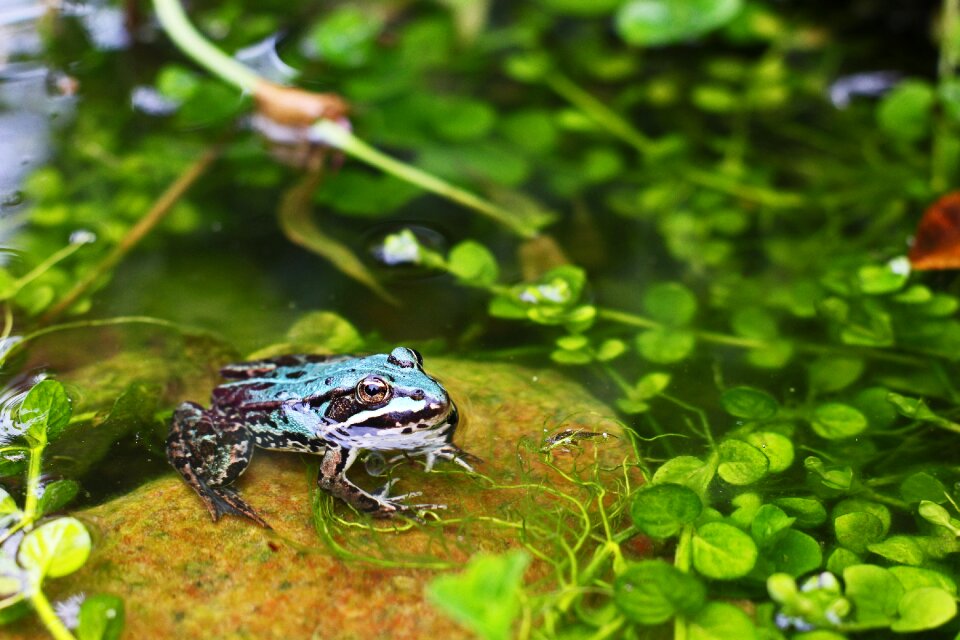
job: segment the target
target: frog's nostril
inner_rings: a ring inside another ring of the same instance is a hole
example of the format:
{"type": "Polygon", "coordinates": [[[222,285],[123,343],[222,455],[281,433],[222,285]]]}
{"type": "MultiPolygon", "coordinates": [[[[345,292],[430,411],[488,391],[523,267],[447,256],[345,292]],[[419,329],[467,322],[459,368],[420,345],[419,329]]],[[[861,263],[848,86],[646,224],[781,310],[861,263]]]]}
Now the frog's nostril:
{"type": "Polygon", "coordinates": [[[418,389],[411,394],[412,399],[417,400],[423,400],[425,396],[425,392],[421,389],[418,389]]]}

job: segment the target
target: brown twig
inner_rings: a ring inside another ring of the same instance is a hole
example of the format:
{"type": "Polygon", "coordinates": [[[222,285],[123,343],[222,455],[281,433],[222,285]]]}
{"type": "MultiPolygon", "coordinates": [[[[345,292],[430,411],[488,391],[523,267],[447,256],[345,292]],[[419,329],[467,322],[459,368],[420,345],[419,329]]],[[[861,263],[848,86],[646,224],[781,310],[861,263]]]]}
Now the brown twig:
{"type": "Polygon", "coordinates": [[[93,284],[117,265],[151,230],[157,226],[186,192],[207,170],[220,153],[221,145],[217,144],[210,148],[191,165],[166,189],[142,218],[132,227],[107,256],[80,278],[71,290],[45,313],[39,320],[40,325],[49,324],[71,307],[88,291],[93,284]]]}

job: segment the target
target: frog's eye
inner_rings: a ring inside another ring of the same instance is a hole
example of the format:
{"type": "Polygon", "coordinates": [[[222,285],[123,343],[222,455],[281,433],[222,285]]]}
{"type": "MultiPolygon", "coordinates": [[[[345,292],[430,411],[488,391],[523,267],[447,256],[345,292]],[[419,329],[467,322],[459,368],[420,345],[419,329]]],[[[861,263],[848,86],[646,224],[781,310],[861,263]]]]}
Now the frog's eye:
{"type": "Polygon", "coordinates": [[[390,385],[380,377],[374,376],[368,376],[359,382],[357,386],[357,395],[360,401],[364,404],[377,404],[386,400],[390,393],[391,389],[390,385]]]}
{"type": "Polygon", "coordinates": [[[416,360],[417,363],[421,368],[423,364],[423,359],[421,353],[414,349],[410,349],[416,360]]]}

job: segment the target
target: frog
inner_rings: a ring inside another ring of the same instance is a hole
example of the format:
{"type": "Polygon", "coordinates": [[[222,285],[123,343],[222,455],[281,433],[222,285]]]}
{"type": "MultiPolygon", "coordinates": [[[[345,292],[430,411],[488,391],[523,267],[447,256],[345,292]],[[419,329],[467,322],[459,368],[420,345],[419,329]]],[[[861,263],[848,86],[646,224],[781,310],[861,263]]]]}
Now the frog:
{"type": "Polygon", "coordinates": [[[396,347],[390,352],[364,356],[287,355],[225,365],[219,372],[226,381],[212,391],[210,409],[193,402],[183,402],[174,412],[166,444],[167,459],[202,500],[215,523],[225,514],[246,518],[268,529],[270,525],[231,487],[250,465],[255,448],[322,455],[317,481],[319,488],[360,511],[378,517],[405,515],[415,518],[426,510],[446,508],[440,504],[407,504],[420,491],[389,497],[392,482],[370,493],[351,482],[346,473],[362,453],[399,452],[394,460],[423,455],[427,472],[432,470],[437,460],[449,460],[471,472],[478,459],[452,443],[461,416],[443,385],[424,371],[422,354],[408,347],[396,347]]]}

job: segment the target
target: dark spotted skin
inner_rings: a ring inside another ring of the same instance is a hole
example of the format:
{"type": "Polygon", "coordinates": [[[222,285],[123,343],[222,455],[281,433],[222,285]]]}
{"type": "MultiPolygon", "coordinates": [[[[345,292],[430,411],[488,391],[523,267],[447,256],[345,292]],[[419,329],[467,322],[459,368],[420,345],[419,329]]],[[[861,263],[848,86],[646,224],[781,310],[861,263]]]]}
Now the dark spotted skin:
{"type": "Polygon", "coordinates": [[[345,474],[362,450],[391,450],[426,456],[428,469],[438,457],[448,459],[470,469],[465,459],[471,457],[451,443],[460,416],[443,387],[423,371],[419,353],[401,346],[389,353],[358,358],[293,355],[225,366],[220,372],[229,381],[213,390],[211,408],[205,409],[195,403],[185,402],[175,411],[167,443],[168,459],[204,502],[215,522],[224,514],[242,515],[267,528],[267,523],[230,488],[248,466],[256,447],[323,455],[318,481],[319,487],[359,510],[378,516],[390,516],[400,512],[443,507],[439,505],[407,505],[382,493],[373,494],[356,487],[345,474]]]}

